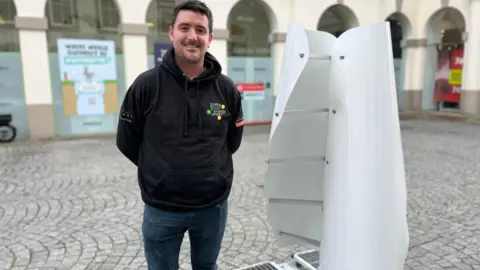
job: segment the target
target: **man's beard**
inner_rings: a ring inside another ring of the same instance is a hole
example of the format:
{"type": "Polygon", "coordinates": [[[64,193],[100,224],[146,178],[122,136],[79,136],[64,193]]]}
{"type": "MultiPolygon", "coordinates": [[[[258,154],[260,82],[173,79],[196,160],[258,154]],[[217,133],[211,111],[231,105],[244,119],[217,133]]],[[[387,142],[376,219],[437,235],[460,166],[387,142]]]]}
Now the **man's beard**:
{"type": "Polygon", "coordinates": [[[203,58],[201,54],[198,58],[196,57],[190,58],[185,55],[182,55],[181,57],[183,61],[187,63],[188,64],[197,64],[202,61],[203,58]]]}

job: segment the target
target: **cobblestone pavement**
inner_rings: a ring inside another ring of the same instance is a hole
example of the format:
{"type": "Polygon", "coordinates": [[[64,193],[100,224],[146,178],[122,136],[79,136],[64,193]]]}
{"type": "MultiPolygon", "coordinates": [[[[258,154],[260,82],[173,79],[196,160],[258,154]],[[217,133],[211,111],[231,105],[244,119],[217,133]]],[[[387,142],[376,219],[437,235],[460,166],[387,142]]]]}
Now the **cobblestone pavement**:
{"type": "MultiPolygon", "coordinates": [[[[140,199],[135,176],[135,169],[117,152],[112,137],[80,140],[62,140],[50,142],[21,142],[0,146],[0,269],[146,269],[143,253],[140,226],[143,205],[140,199]]],[[[405,269],[480,269],[480,150],[480,126],[470,126],[457,123],[412,121],[402,123],[409,195],[409,219],[411,246],[405,269]]],[[[228,270],[265,260],[284,262],[292,252],[305,250],[309,247],[282,248],[277,245],[266,220],[264,199],[261,187],[264,170],[267,135],[264,128],[255,128],[245,138],[242,148],[236,156],[236,180],[231,198],[229,220],[220,260],[221,270],[228,270]]],[[[189,269],[188,237],[186,237],[181,254],[182,269],[189,269]]]]}

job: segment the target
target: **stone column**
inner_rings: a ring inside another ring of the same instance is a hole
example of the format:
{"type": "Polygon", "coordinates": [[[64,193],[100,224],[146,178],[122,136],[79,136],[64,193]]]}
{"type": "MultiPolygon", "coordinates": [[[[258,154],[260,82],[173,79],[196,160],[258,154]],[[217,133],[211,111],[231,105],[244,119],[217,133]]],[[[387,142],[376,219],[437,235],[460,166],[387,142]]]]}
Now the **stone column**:
{"type": "Polygon", "coordinates": [[[422,97],[424,85],[425,58],[427,43],[427,39],[410,39],[403,42],[403,46],[405,49],[406,59],[404,81],[404,111],[408,112],[411,111],[418,111],[422,110],[422,97]]]}
{"type": "Polygon", "coordinates": [[[229,37],[229,30],[227,29],[213,29],[213,38],[209,49],[207,50],[218,60],[222,67],[222,73],[228,75],[228,59],[227,44],[229,37]]]}
{"type": "Polygon", "coordinates": [[[462,88],[460,106],[461,112],[468,115],[480,115],[480,26],[480,0],[472,0],[470,3],[470,20],[468,31],[468,35],[465,35],[465,45],[463,63],[463,71],[462,88]]]}
{"type": "Polygon", "coordinates": [[[147,43],[148,27],[146,24],[132,23],[123,23],[121,26],[121,32],[123,39],[123,49],[125,72],[125,81],[127,89],[131,85],[138,75],[147,70],[148,66],[147,51],[147,43]]]}
{"type": "Polygon", "coordinates": [[[271,44],[271,48],[273,63],[273,79],[272,86],[274,90],[273,94],[276,96],[278,90],[281,68],[283,59],[283,55],[285,47],[286,37],[286,32],[274,32],[269,35],[269,40],[271,44]]]}
{"type": "Polygon", "coordinates": [[[48,23],[46,17],[35,17],[17,16],[15,19],[15,25],[19,33],[20,50],[22,63],[23,81],[27,107],[27,115],[29,127],[30,139],[45,139],[55,136],[55,125],[53,112],[50,73],[47,37],[46,32],[48,28],[48,23]]]}

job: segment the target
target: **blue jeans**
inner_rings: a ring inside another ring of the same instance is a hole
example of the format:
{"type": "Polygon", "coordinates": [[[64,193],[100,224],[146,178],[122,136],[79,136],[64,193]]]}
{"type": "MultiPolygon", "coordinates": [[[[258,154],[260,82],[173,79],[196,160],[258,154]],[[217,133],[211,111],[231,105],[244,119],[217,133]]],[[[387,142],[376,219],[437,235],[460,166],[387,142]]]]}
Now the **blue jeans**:
{"type": "Polygon", "coordinates": [[[228,204],[226,200],[224,203],[208,209],[201,210],[194,212],[172,212],[155,209],[145,204],[142,230],[145,254],[149,270],[179,270],[179,254],[184,234],[188,229],[190,241],[191,261],[193,270],[218,270],[216,262],[220,251],[226,225],[228,210],[228,204]]]}

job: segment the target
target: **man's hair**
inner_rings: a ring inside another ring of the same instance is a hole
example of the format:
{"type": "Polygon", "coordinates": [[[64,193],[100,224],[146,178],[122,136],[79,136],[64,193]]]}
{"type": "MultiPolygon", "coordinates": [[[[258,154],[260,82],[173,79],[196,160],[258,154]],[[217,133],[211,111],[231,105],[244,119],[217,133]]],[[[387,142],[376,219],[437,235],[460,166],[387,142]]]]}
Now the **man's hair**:
{"type": "Polygon", "coordinates": [[[210,10],[204,2],[197,0],[187,0],[175,6],[173,10],[172,15],[171,27],[173,28],[175,24],[177,16],[178,16],[179,12],[183,10],[188,11],[192,11],[198,13],[200,13],[206,16],[207,16],[209,25],[208,27],[209,31],[209,33],[212,33],[213,29],[213,18],[211,10],[210,10]]]}

